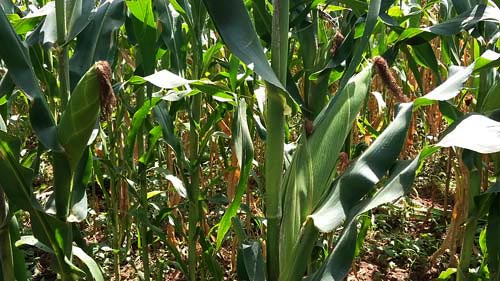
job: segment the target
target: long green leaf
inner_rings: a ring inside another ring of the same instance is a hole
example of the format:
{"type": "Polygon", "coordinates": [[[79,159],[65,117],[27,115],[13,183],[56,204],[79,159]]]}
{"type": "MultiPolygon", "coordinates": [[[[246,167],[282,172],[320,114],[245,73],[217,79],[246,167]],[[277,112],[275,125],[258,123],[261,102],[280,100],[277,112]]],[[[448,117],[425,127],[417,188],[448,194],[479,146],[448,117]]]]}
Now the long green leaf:
{"type": "MultiPolygon", "coordinates": [[[[336,173],[336,160],[355,119],[366,97],[371,81],[371,64],[361,72],[352,78],[343,90],[336,95],[330,102],[328,106],[323,112],[323,117],[314,126],[314,130],[310,136],[303,135],[298,144],[292,162],[286,172],[283,181],[284,188],[283,217],[281,227],[280,256],[283,267],[288,267],[290,263],[285,261],[294,258],[292,251],[298,241],[301,228],[306,219],[312,212],[323,194],[331,184],[336,173]]],[[[283,272],[290,269],[282,268],[283,272]]]]}
{"type": "Polygon", "coordinates": [[[94,16],[91,21],[87,26],[78,36],[76,46],[73,54],[69,62],[70,75],[72,88],[76,86],[77,83],[94,62],[101,60],[106,60],[113,66],[116,50],[116,33],[123,24],[125,19],[125,5],[123,0],[117,0],[113,1],[107,1],[97,8],[94,16]]]}
{"type": "Polygon", "coordinates": [[[155,120],[159,123],[162,129],[163,137],[164,139],[173,150],[181,166],[186,165],[182,163],[188,163],[183,147],[179,139],[175,134],[175,129],[173,119],[167,111],[166,106],[166,102],[163,101],[154,107],[153,111],[155,120]]]}
{"type": "MultiPolygon", "coordinates": [[[[178,74],[183,74],[186,67],[186,60],[187,52],[186,54],[187,39],[182,29],[182,24],[183,22],[181,16],[177,13],[172,12],[168,0],[154,0],[154,6],[158,13],[159,20],[162,26],[162,30],[160,36],[170,52],[170,55],[172,63],[171,68],[177,71],[178,74]]],[[[202,73],[205,73],[206,69],[205,58],[202,73]]]]}
{"type": "Polygon", "coordinates": [[[247,10],[244,5],[243,1],[239,0],[204,0],[207,9],[219,33],[230,50],[242,61],[248,65],[253,65],[253,70],[265,80],[286,92],[286,88],[282,84],[270,66],[268,61],[264,53],[263,48],[253,26],[247,10]]]}
{"type": "Polygon", "coordinates": [[[103,276],[102,271],[100,267],[96,262],[94,259],[93,259],[86,253],[80,248],[76,246],[73,246],[73,251],[72,253],[78,258],[86,265],[90,272],[93,279],[93,280],[98,281],[103,281],[105,280],[103,276]]]}
{"type": "Polygon", "coordinates": [[[248,128],[246,112],[247,106],[245,100],[241,99],[236,110],[232,128],[232,132],[235,151],[240,168],[240,178],[236,189],[236,193],[233,201],[227,209],[218,225],[219,225],[217,236],[217,248],[219,249],[227,232],[231,226],[231,220],[236,215],[241,203],[242,197],[246,190],[249,175],[251,170],[254,153],[251,136],[248,128]]]}
{"type": "Polygon", "coordinates": [[[132,23],[132,28],[133,34],[137,40],[137,44],[139,45],[139,52],[140,56],[137,57],[138,67],[142,72],[138,74],[149,75],[153,73],[155,68],[156,54],[157,50],[156,29],[152,7],[152,1],[148,0],[135,0],[133,1],[126,1],[127,6],[131,12],[130,18],[132,23]]]}
{"type": "Polygon", "coordinates": [[[51,216],[44,212],[36,199],[31,189],[31,182],[33,175],[32,171],[22,166],[19,162],[19,152],[20,144],[19,139],[0,131],[0,177],[2,180],[0,184],[8,198],[13,210],[22,209],[29,212],[33,232],[34,236],[44,244],[49,246],[56,256],[55,263],[60,274],[67,276],[82,273],[64,257],[64,249],[67,245],[71,245],[71,241],[66,241],[68,231],[66,223],[59,220],[51,216]]]}
{"type": "Polygon", "coordinates": [[[319,205],[311,216],[316,227],[322,232],[330,232],[337,228],[361,198],[370,192],[375,185],[384,175],[398,157],[402,147],[406,138],[406,133],[409,126],[412,114],[412,103],[401,104],[399,111],[395,119],[389,126],[346,172],[332,185],[331,189],[324,197],[323,202],[319,205]],[[356,192],[348,191],[353,188],[357,189],[356,192]]]}
{"type": "Polygon", "coordinates": [[[330,254],[327,260],[310,281],[329,280],[343,280],[349,271],[354,258],[356,239],[356,229],[357,217],[363,213],[383,204],[395,201],[410,191],[420,159],[418,157],[412,161],[404,161],[397,166],[385,186],[380,189],[373,197],[366,199],[362,201],[352,208],[348,216],[349,218],[346,223],[345,231],[341,235],[338,242],[335,247],[334,251],[330,254]]]}
{"type": "Polygon", "coordinates": [[[496,7],[488,5],[478,5],[456,17],[439,24],[423,28],[407,28],[400,36],[399,41],[407,40],[418,36],[430,39],[437,35],[447,36],[454,35],[464,30],[467,30],[473,27],[478,23],[484,21],[489,22],[500,23],[500,10],[496,7]]]}
{"type": "Polygon", "coordinates": [[[352,76],[358,67],[362,59],[362,56],[369,44],[369,39],[372,34],[376,24],[380,10],[381,4],[381,0],[372,0],[369,5],[368,12],[366,19],[364,31],[359,43],[355,45],[354,50],[353,57],[348,66],[341,80],[340,85],[341,90],[345,86],[348,81],[352,76]]]}
{"type": "Polygon", "coordinates": [[[454,123],[447,131],[446,135],[441,139],[437,145],[443,147],[448,147],[452,146],[464,148],[484,154],[498,152],[500,151],[500,122],[495,121],[485,116],[477,114],[472,114],[454,123]]]}
{"type": "Polygon", "coordinates": [[[0,48],[0,57],[5,63],[9,71],[10,78],[13,80],[15,84],[25,92],[30,100],[30,119],[32,126],[40,140],[47,148],[59,151],[61,150],[57,140],[55,123],[38,83],[26,48],[21,41],[12,27],[4,13],[3,9],[0,9],[0,42],[9,42],[9,48],[0,48]]]}

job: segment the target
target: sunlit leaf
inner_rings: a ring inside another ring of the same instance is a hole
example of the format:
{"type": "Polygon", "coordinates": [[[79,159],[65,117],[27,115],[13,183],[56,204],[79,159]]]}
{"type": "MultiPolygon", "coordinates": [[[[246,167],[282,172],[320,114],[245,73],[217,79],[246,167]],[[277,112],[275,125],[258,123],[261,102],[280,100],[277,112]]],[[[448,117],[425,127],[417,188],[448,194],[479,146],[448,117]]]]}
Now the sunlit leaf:
{"type": "Polygon", "coordinates": [[[451,147],[451,146],[464,148],[484,154],[498,152],[500,151],[500,123],[482,115],[473,114],[456,123],[449,129],[447,134],[441,139],[437,145],[443,147],[451,147]]]}

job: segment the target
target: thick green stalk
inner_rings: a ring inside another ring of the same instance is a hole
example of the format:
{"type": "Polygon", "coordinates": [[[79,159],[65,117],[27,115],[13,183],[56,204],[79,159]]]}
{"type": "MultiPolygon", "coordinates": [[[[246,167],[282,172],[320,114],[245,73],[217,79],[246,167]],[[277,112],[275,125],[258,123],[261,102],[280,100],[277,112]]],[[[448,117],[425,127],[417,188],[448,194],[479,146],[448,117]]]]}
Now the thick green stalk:
{"type": "MultiPolygon", "coordinates": [[[[68,50],[66,46],[64,46],[66,39],[67,28],[66,23],[66,9],[64,0],[56,0],[55,6],[56,10],[57,48],[56,50],[59,64],[58,67],[58,73],[60,86],[59,90],[61,101],[62,109],[64,109],[68,103],[70,90],[69,87],[69,65],[68,50]]],[[[65,245],[64,254],[70,261],[72,258],[72,243],[65,245]]],[[[68,227],[67,238],[66,236],[67,241],[73,241],[73,239],[71,223],[67,223],[68,227]]],[[[58,212],[58,217],[64,216],[63,221],[66,220],[69,210],[69,205],[64,215],[58,212]]],[[[62,275],[63,280],[67,279],[71,281],[72,277],[62,275]]],[[[72,189],[71,183],[70,181],[68,188],[72,189]]],[[[66,202],[70,205],[70,199],[66,202]]],[[[56,205],[61,202],[56,201],[56,205]]],[[[53,169],[56,170],[57,166],[53,169]]]]}
{"type": "MultiPolygon", "coordinates": [[[[192,98],[191,107],[190,136],[190,162],[192,166],[191,180],[189,192],[189,213],[188,222],[189,226],[188,235],[188,254],[189,276],[190,281],[196,281],[197,263],[197,241],[198,223],[200,219],[199,197],[200,191],[200,164],[198,159],[199,157],[199,135],[197,128],[201,119],[201,113],[202,95],[198,94],[192,98]]],[[[199,68],[198,66],[200,62],[201,48],[196,48],[193,57],[193,76],[196,77],[199,75],[199,68]]]]}
{"type": "MultiPolygon", "coordinates": [[[[279,276],[279,254],[280,226],[282,213],[281,206],[281,186],[283,170],[284,152],[284,144],[285,140],[284,135],[285,124],[284,109],[284,97],[282,91],[271,85],[267,85],[266,110],[266,119],[267,133],[265,159],[266,199],[267,235],[267,271],[269,280],[278,280],[279,276]]],[[[274,10],[272,24],[271,61],[271,66],[284,86],[286,82],[288,50],[289,14],[289,0],[274,0],[273,3],[274,10]]]]}
{"type": "Polygon", "coordinates": [[[15,280],[13,255],[9,229],[8,215],[6,206],[6,202],[3,190],[0,189],[0,263],[2,268],[2,274],[3,280],[15,280]]]}
{"type": "Polygon", "coordinates": [[[65,45],[66,37],[66,21],[65,0],[56,0],[56,11],[57,33],[57,44],[58,42],[57,52],[59,64],[58,74],[59,74],[60,91],[61,103],[64,109],[68,101],[70,93],[69,82],[69,64],[68,49],[65,45]]]}

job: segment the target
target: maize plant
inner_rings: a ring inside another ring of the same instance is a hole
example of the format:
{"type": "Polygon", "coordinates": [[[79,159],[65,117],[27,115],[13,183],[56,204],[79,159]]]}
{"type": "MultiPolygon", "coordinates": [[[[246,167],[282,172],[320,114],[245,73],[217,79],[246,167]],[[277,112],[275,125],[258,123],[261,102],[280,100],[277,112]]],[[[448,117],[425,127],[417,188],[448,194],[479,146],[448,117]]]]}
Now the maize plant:
{"type": "MultiPolygon", "coordinates": [[[[329,1],[323,0],[115,0],[111,1],[65,0],[24,2],[0,0],[0,172],[0,280],[36,280],[41,279],[94,280],[342,280],[362,273],[358,266],[368,258],[364,245],[374,245],[387,253],[400,239],[382,245],[373,239],[379,225],[391,225],[378,213],[382,206],[402,206],[410,211],[423,186],[414,180],[440,178],[425,167],[446,154],[446,165],[435,170],[446,169],[446,195],[451,191],[455,199],[443,203],[442,235],[435,229],[438,245],[423,259],[438,280],[500,280],[498,153],[500,149],[499,85],[500,39],[498,0],[434,1],[412,0],[329,1]]],[[[413,237],[426,237],[415,227],[413,237]]],[[[434,211],[434,197],[425,222],[434,211]]],[[[406,216],[392,218],[402,222],[406,216]]]]}

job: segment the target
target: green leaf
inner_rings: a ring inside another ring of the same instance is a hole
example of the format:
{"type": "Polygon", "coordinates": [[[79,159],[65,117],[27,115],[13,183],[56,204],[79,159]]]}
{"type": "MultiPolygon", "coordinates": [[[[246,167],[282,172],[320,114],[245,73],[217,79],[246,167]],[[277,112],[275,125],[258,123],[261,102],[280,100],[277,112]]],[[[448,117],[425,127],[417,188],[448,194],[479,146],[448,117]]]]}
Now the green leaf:
{"type": "Polygon", "coordinates": [[[88,204],[86,190],[87,186],[90,181],[92,175],[93,165],[93,157],[92,150],[88,147],[80,161],[74,175],[73,180],[73,188],[71,193],[71,197],[70,212],[67,221],[72,222],[82,222],[87,217],[88,209],[88,204]]]}
{"type": "Polygon", "coordinates": [[[8,198],[11,211],[12,213],[19,209],[29,210],[37,203],[32,192],[31,183],[33,176],[33,171],[20,165],[19,160],[20,147],[21,143],[19,139],[6,133],[7,132],[0,131],[0,178],[2,178],[0,184],[8,198]]]}
{"type": "Polygon", "coordinates": [[[456,268],[449,268],[442,272],[441,272],[437,279],[439,281],[450,280],[452,276],[456,274],[457,270],[456,268]]]}
{"type": "Polygon", "coordinates": [[[306,219],[313,211],[325,191],[332,183],[336,173],[336,160],[368,93],[371,81],[372,66],[369,65],[351,79],[341,92],[337,93],[315,121],[313,133],[308,136],[302,135],[299,141],[291,163],[285,173],[283,181],[284,194],[283,209],[283,215],[281,227],[280,253],[281,263],[286,267],[282,271],[289,270],[291,266],[289,260],[294,259],[295,255],[291,250],[298,246],[301,229],[306,219]]]}
{"type": "Polygon", "coordinates": [[[417,98],[414,102],[416,108],[427,105],[432,104],[436,101],[445,101],[455,97],[457,95],[458,95],[463,86],[464,82],[469,78],[472,73],[474,69],[474,64],[469,65],[471,66],[465,67],[459,67],[455,66],[450,69],[450,74],[447,80],[440,85],[436,88],[424,96],[417,98]]]}
{"type": "Polygon", "coordinates": [[[368,12],[366,19],[365,26],[362,37],[360,39],[359,43],[354,46],[353,58],[351,60],[340,82],[340,90],[344,87],[348,81],[352,77],[359,65],[362,60],[363,54],[369,45],[370,41],[370,37],[372,34],[376,24],[380,10],[381,0],[372,0],[369,5],[368,12]]]}
{"type": "Polygon", "coordinates": [[[254,153],[251,136],[248,128],[246,112],[247,106],[244,99],[240,99],[233,122],[232,131],[235,153],[237,157],[240,170],[240,178],[236,189],[236,193],[233,201],[227,209],[218,225],[219,226],[217,234],[217,249],[219,249],[227,232],[231,226],[231,220],[236,215],[241,203],[242,197],[246,190],[248,178],[251,170],[254,153]]]}
{"type": "Polygon", "coordinates": [[[71,241],[66,241],[68,232],[66,223],[57,219],[44,212],[36,199],[31,189],[31,182],[33,175],[32,171],[22,166],[19,162],[19,154],[20,142],[18,138],[9,135],[4,132],[0,131],[0,177],[3,179],[0,183],[1,187],[7,196],[13,210],[16,210],[20,208],[29,212],[32,229],[35,238],[44,244],[50,247],[50,250],[56,254],[55,264],[60,274],[68,276],[82,273],[64,257],[65,247],[71,245],[71,241]]]}
{"type": "Polygon", "coordinates": [[[421,44],[412,46],[413,53],[416,60],[418,62],[422,65],[431,69],[433,73],[438,79],[439,82],[441,80],[440,75],[438,62],[434,53],[434,51],[431,46],[429,42],[426,42],[421,44]]]}
{"type": "Polygon", "coordinates": [[[407,40],[419,36],[427,36],[426,39],[432,39],[434,35],[449,36],[454,35],[464,30],[467,30],[475,26],[477,23],[485,21],[489,22],[500,23],[500,10],[495,6],[478,5],[454,18],[448,20],[442,23],[436,24],[429,27],[421,28],[407,28],[400,36],[399,41],[407,40]]]}
{"type": "Polygon", "coordinates": [[[286,92],[285,88],[281,83],[272,69],[264,53],[263,48],[252,24],[251,20],[242,0],[204,0],[207,9],[219,33],[230,50],[235,55],[252,69],[265,80],[286,92]]]}
{"type": "Polygon", "coordinates": [[[6,14],[14,14],[19,11],[19,8],[10,0],[0,0],[0,8],[3,9],[6,14]]]}
{"type": "Polygon", "coordinates": [[[448,129],[446,134],[439,142],[436,146],[446,147],[450,147],[452,146],[464,148],[484,154],[498,152],[500,151],[500,122],[495,121],[485,116],[477,114],[472,114],[455,123],[448,129]]]}
{"type": "Polygon", "coordinates": [[[145,100],[141,107],[134,113],[132,120],[132,125],[127,135],[126,144],[126,151],[125,149],[126,159],[132,161],[133,157],[134,145],[135,145],[136,137],[146,118],[150,112],[151,108],[152,108],[161,100],[158,98],[154,98],[145,100]]]}
{"type": "Polygon", "coordinates": [[[126,1],[127,6],[132,15],[133,15],[139,20],[145,24],[153,28],[156,28],[155,23],[153,12],[152,13],[151,1],[138,0],[135,0],[131,1],[126,1]]]}
{"type": "Polygon", "coordinates": [[[163,101],[154,107],[153,111],[155,120],[159,123],[162,128],[163,138],[167,143],[173,150],[177,158],[180,162],[180,166],[183,167],[188,161],[185,155],[183,147],[178,137],[175,135],[174,121],[167,111],[166,106],[166,102],[163,101]]]}
{"type": "Polygon", "coordinates": [[[487,50],[478,58],[477,58],[474,64],[474,71],[477,71],[487,67],[491,67],[493,65],[498,65],[500,58],[500,53],[495,52],[491,50],[487,50]]]}
{"type": "Polygon", "coordinates": [[[335,230],[347,216],[351,210],[360,199],[371,191],[377,182],[381,179],[397,158],[405,141],[412,114],[412,103],[401,104],[398,113],[394,120],[375,141],[343,175],[335,181],[321,203],[310,217],[312,218],[316,227],[322,232],[329,232],[335,230]],[[356,192],[348,192],[346,191],[356,187],[356,192]]]}
{"type": "Polygon", "coordinates": [[[463,115],[451,102],[447,101],[440,101],[439,104],[439,109],[447,121],[449,125],[456,121],[460,119],[463,115]]]}
{"type": "Polygon", "coordinates": [[[30,120],[33,128],[43,145],[52,150],[60,151],[61,149],[58,143],[57,139],[55,122],[48,108],[48,106],[37,81],[27,50],[19,38],[9,22],[2,9],[0,9],[0,42],[9,42],[9,48],[0,48],[0,58],[3,60],[9,71],[9,75],[16,85],[26,93],[30,102],[30,120]]]}
{"type": "Polygon", "coordinates": [[[242,243],[238,249],[237,265],[237,269],[238,275],[239,280],[256,281],[263,281],[267,280],[266,276],[265,271],[264,259],[262,254],[262,250],[259,242],[254,241],[249,243],[242,243]]]}
{"type": "Polygon", "coordinates": [[[73,255],[80,259],[87,267],[89,270],[93,279],[94,280],[99,281],[103,281],[105,280],[103,276],[102,271],[100,267],[92,257],[91,257],[87,254],[80,248],[76,246],[72,246],[72,251],[73,255]]]}
{"type": "MultiPolygon", "coordinates": [[[[154,5],[155,9],[158,13],[158,17],[162,28],[160,36],[170,52],[170,55],[172,63],[171,67],[179,74],[183,73],[186,68],[186,59],[187,39],[182,28],[182,18],[179,14],[172,11],[169,0],[155,0],[154,5]]],[[[208,51],[203,54],[204,67],[201,73],[205,73],[207,66],[205,60],[205,56],[215,49],[214,47],[218,45],[222,46],[222,43],[218,42],[217,44],[211,47],[208,51]]]]}
{"type": "Polygon", "coordinates": [[[116,50],[116,35],[119,29],[123,25],[125,18],[125,5],[123,0],[116,0],[112,1],[107,1],[98,7],[93,18],[87,26],[78,36],[74,53],[69,62],[71,85],[72,90],[84,74],[96,61],[105,60],[113,66],[116,50]]]}
{"type": "Polygon", "coordinates": [[[500,80],[496,79],[491,86],[491,87],[486,94],[481,105],[479,105],[477,111],[485,113],[494,111],[498,109],[500,109],[500,80]]]}
{"type": "Polygon", "coordinates": [[[130,1],[126,1],[128,8],[132,11],[131,22],[132,31],[127,30],[130,34],[136,38],[139,48],[138,56],[136,60],[138,65],[136,71],[141,75],[149,75],[154,73],[156,63],[157,43],[157,34],[152,7],[152,0],[132,0],[130,1]]]}
{"type": "Polygon", "coordinates": [[[26,265],[25,252],[15,246],[15,242],[19,240],[21,236],[20,235],[20,230],[18,222],[15,216],[13,216],[10,221],[9,229],[10,233],[10,237],[12,245],[13,258],[15,275],[16,279],[20,281],[28,280],[27,275],[28,271],[26,265]]]}
{"type": "MultiPolygon", "coordinates": [[[[374,194],[373,197],[365,199],[361,201],[350,209],[345,209],[349,211],[344,232],[341,235],[332,253],[329,255],[327,260],[310,281],[329,280],[342,280],[350,270],[351,265],[354,258],[357,234],[356,227],[358,216],[368,211],[381,205],[395,201],[409,192],[412,186],[417,168],[422,158],[417,158],[412,161],[401,161],[396,167],[385,185],[374,194]]],[[[385,135],[383,133],[377,140],[385,135]]]]}
{"type": "Polygon", "coordinates": [[[91,20],[93,16],[93,12],[94,4],[92,1],[82,0],[71,0],[66,2],[66,21],[67,31],[66,42],[68,43],[76,37],[81,31],[85,29],[91,20]]]}
{"type": "Polygon", "coordinates": [[[44,244],[37,239],[33,236],[31,235],[29,235],[25,236],[21,236],[21,239],[15,243],[17,248],[23,245],[27,245],[31,246],[36,247],[36,248],[48,253],[53,253],[53,252],[50,247],[44,244]]]}
{"type": "Polygon", "coordinates": [[[34,29],[41,21],[43,16],[41,15],[28,15],[22,18],[19,15],[15,14],[9,14],[11,15],[7,15],[11,23],[17,34],[22,35],[23,35],[34,30],[34,29]]]}

